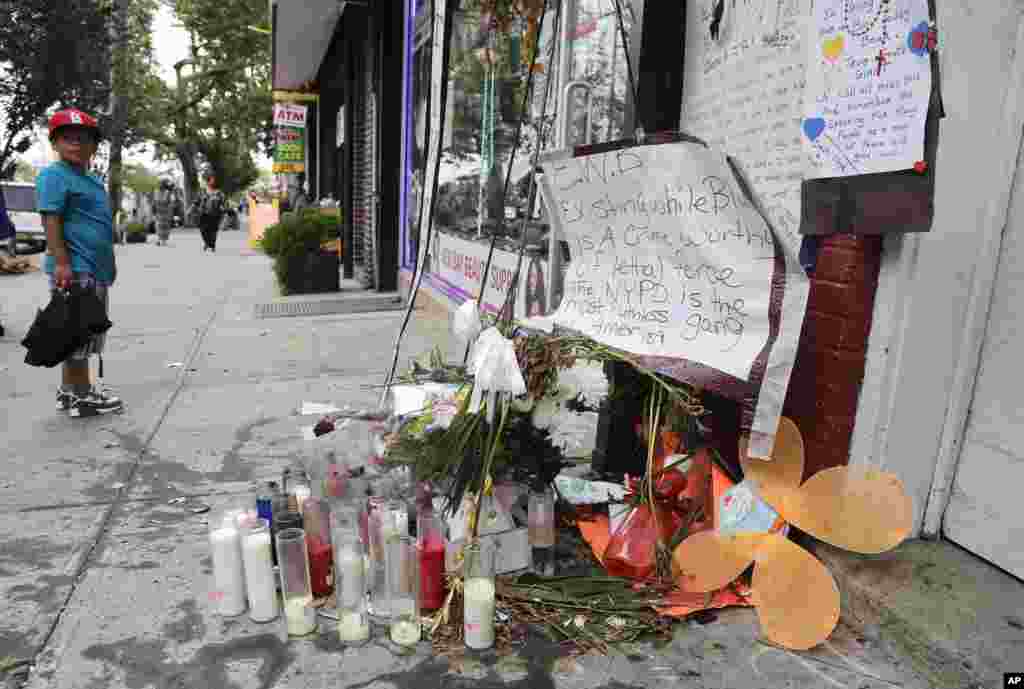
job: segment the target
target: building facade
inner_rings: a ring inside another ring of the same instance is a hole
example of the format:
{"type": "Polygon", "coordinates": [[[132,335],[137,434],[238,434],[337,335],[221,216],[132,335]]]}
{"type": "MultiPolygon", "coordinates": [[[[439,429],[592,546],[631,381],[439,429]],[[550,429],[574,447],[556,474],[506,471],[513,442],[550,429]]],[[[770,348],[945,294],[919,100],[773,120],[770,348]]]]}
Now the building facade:
{"type": "MultiPolygon", "coordinates": [[[[815,56],[804,35],[813,8],[810,0],[757,3],[724,3],[732,9],[716,21],[715,0],[674,3],[627,2],[615,3],[563,0],[548,3],[534,73],[541,94],[521,109],[522,86],[529,77],[529,47],[506,36],[523,36],[526,22],[502,33],[467,5],[455,17],[437,213],[422,293],[446,311],[484,290],[484,303],[496,308],[509,284],[522,231],[530,233],[517,313],[550,312],[557,306],[559,276],[571,254],[545,227],[544,213],[517,196],[517,182],[531,171],[510,158],[514,142],[554,149],[630,136],[638,125],[649,131],[681,129],[731,153],[745,173],[779,236],[799,247],[811,279],[810,298],[785,408],[806,439],[808,473],[844,463],[898,474],[914,502],[915,535],[944,536],[1024,578],[1024,508],[1010,493],[1024,476],[1020,418],[1024,395],[1013,374],[1013,358],[1024,342],[1014,307],[1019,288],[1024,205],[1019,169],[1024,113],[1024,14],[1016,0],[998,0],[976,9],[939,1],[928,4],[938,34],[929,125],[931,190],[927,192],[927,232],[906,233],[890,219],[910,198],[898,178],[878,177],[877,189],[850,188],[851,196],[807,239],[800,131],[808,62],[815,56]],[[510,170],[511,192],[505,208],[489,206],[492,192],[510,170]],[[489,285],[481,285],[483,264],[493,235],[498,234],[489,285]],[[553,123],[548,136],[528,132],[546,117],[553,123]],[[558,11],[563,19],[559,32],[552,31],[558,11]]],[[[428,126],[432,4],[427,0],[345,4],[323,3],[322,12],[336,12],[330,31],[284,35],[275,23],[278,65],[283,41],[318,42],[320,55],[303,74],[320,83],[319,193],[332,188],[343,198],[356,267],[375,277],[366,284],[409,286],[420,253],[416,231],[428,126]]]]}

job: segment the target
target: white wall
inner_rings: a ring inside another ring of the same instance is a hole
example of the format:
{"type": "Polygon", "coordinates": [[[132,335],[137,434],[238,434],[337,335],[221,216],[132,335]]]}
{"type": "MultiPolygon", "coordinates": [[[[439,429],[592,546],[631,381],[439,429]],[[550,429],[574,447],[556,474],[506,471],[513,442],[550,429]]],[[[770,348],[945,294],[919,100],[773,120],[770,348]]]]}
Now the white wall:
{"type": "MultiPolygon", "coordinates": [[[[1024,4],[1021,0],[988,0],[983,3],[937,2],[941,81],[946,117],[941,121],[936,172],[935,221],[931,233],[889,238],[885,247],[866,370],[850,464],[871,464],[898,473],[914,501],[916,531],[922,524],[936,472],[950,475],[956,459],[972,390],[1009,197],[1022,126],[1021,80],[1024,76],[1024,44],[1021,33],[1024,4]]],[[[945,487],[941,481],[931,503],[937,515],[944,509],[945,487]]]]}

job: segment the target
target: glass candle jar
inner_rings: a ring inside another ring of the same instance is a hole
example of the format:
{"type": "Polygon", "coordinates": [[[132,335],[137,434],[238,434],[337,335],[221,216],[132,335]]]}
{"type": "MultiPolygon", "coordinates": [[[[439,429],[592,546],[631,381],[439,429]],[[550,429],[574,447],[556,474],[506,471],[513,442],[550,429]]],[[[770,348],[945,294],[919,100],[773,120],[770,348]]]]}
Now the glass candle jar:
{"type": "Polygon", "coordinates": [[[272,546],[269,523],[264,519],[258,519],[245,525],[242,532],[242,547],[246,587],[251,619],[257,622],[268,622],[276,619],[279,613],[279,606],[271,556],[272,546]]]}
{"type": "Polygon", "coordinates": [[[484,650],[493,647],[495,637],[494,624],[495,602],[495,547],[478,541],[467,545],[463,549],[464,599],[464,635],[466,647],[475,650],[484,650]]]}
{"type": "Polygon", "coordinates": [[[331,507],[326,499],[311,497],[304,502],[303,525],[306,535],[309,563],[311,591],[314,597],[321,598],[328,596],[333,592],[333,556],[330,523],[331,507]]]}
{"type": "Polygon", "coordinates": [[[288,488],[288,496],[289,510],[302,514],[305,501],[312,496],[312,492],[311,483],[307,474],[303,469],[292,473],[288,488]]]}
{"type": "Polygon", "coordinates": [[[308,559],[305,533],[302,529],[288,528],[278,532],[276,542],[280,567],[281,587],[288,633],[291,636],[304,636],[316,631],[316,609],[312,607],[312,597],[310,587],[308,559]]]}
{"type": "Polygon", "coordinates": [[[445,599],[445,542],[443,526],[440,517],[431,511],[419,512],[417,523],[417,537],[419,561],[421,608],[427,610],[437,610],[443,606],[445,599]]]}
{"type": "Polygon", "coordinates": [[[209,521],[209,536],[213,567],[214,590],[210,594],[218,613],[223,616],[238,616],[245,612],[247,605],[246,587],[241,538],[242,514],[239,510],[227,510],[215,514],[209,521]]]}
{"type": "Polygon", "coordinates": [[[528,511],[528,535],[531,547],[533,570],[536,574],[547,576],[554,576],[554,556],[556,535],[555,524],[554,495],[552,490],[549,486],[539,491],[532,491],[529,496],[528,511]]]}
{"type": "Polygon", "coordinates": [[[418,554],[415,540],[408,536],[391,536],[385,543],[387,582],[390,611],[390,622],[389,635],[392,641],[401,646],[412,646],[419,642],[421,636],[420,619],[418,554]]]}
{"type": "Polygon", "coordinates": [[[359,645],[365,643],[370,638],[370,625],[366,603],[366,564],[363,545],[359,538],[357,529],[339,526],[335,531],[334,537],[335,553],[335,587],[338,621],[339,640],[350,645],[359,645]]]}
{"type": "Polygon", "coordinates": [[[387,618],[389,614],[387,590],[384,546],[383,535],[383,525],[385,518],[385,500],[378,496],[370,496],[368,500],[365,514],[368,557],[367,585],[369,596],[369,611],[371,615],[380,618],[387,618]]]}

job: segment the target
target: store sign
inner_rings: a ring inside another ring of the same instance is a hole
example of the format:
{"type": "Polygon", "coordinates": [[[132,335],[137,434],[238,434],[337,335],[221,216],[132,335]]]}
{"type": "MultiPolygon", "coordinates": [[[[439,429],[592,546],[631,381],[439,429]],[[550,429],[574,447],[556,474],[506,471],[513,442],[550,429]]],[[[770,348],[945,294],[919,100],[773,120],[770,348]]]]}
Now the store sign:
{"type": "MultiPolygon", "coordinates": [[[[450,300],[457,303],[475,297],[480,293],[490,243],[465,239],[447,233],[436,232],[428,258],[428,272],[434,287],[445,293],[450,300]]],[[[515,309],[515,317],[536,316],[546,313],[546,299],[547,259],[538,256],[525,255],[523,262],[515,309]]],[[[497,313],[505,302],[515,274],[518,262],[518,253],[510,252],[496,248],[490,268],[484,306],[490,313],[497,313]]]]}
{"type": "Polygon", "coordinates": [[[273,173],[296,173],[305,171],[305,144],[307,113],[307,106],[284,102],[274,103],[273,117],[275,146],[273,169],[273,173]]]}

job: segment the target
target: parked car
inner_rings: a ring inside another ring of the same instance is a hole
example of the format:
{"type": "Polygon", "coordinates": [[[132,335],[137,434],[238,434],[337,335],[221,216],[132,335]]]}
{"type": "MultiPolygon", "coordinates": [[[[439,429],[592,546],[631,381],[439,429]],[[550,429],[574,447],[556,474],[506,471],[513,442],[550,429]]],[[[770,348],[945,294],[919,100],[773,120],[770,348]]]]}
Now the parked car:
{"type": "Polygon", "coordinates": [[[37,211],[35,185],[31,183],[0,181],[9,216],[15,228],[18,253],[37,253],[46,250],[46,233],[40,216],[37,211]]]}

